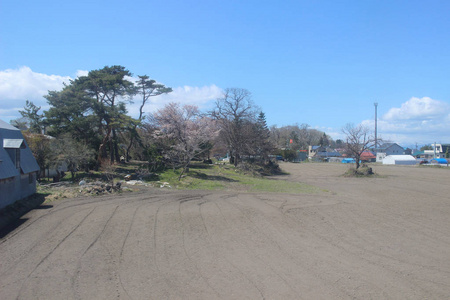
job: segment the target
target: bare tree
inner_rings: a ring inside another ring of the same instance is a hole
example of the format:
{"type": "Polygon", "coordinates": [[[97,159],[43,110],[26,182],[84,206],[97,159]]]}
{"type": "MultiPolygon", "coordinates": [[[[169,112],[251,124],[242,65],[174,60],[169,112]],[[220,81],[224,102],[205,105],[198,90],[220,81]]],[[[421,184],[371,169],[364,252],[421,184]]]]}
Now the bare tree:
{"type": "Polygon", "coordinates": [[[211,113],[212,117],[218,121],[221,132],[221,137],[227,145],[233,162],[236,167],[240,160],[248,145],[249,137],[246,135],[249,123],[254,123],[257,111],[251,98],[251,94],[248,90],[240,88],[227,88],[224,93],[222,98],[217,99],[215,108],[211,113]]]}
{"type": "Polygon", "coordinates": [[[213,139],[217,133],[212,119],[201,115],[197,107],[188,105],[181,106],[177,103],[170,103],[163,108],[159,110],[152,115],[152,121],[158,129],[154,133],[154,137],[162,143],[165,144],[163,152],[166,159],[171,163],[174,168],[182,166],[182,170],[179,176],[179,180],[186,171],[190,162],[194,157],[207,149],[202,149],[201,145],[213,139]]]}
{"type": "Polygon", "coordinates": [[[270,127],[271,133],[271,137],[272,141],[276,141],[275,145],[279,148],[288,148],[292,150],[307,150],[309,145],[317,145],[321,143],[321,138],[326,137],[330,143],[331,138],[323,132],[316,129],[312,129],[308,124],[295,125],[289,125],[278,128],[274,127],[270,127]]]}
{"type": "Polygon", "coordinates": [[[277,147],[280,147],[281,141],[281,134],[280,129],[276,126],[278,125],[273,125],[269,127],[270,133],[270,140],[273,145],[277,147]]]}
{"type": "MultiPolygon", "coordinates": [[[[346,135],[345,152],[351,157],[355,159],[356,163],[356,169],[360,168],[360,162],[361,154],[375,146],[375,137],[371,133],[369,128],[360,124],[356,126],[354,124],[348,123],[342,128],[342,132],[346,135]]],[[[377,140],[380,141],[380,139],[377,140]]]]}

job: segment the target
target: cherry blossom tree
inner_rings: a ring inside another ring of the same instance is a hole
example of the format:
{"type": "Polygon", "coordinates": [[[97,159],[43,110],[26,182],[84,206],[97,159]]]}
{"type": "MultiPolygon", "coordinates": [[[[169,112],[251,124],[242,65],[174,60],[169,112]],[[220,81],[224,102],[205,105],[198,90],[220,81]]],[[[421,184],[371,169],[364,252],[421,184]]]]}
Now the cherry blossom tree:
{"type": "Polygon", "coordinates": [[[152,114],[150,118],[154,126],[158,128],[154,133],[154,137],[159,143],[165,158],[173,167],[182,169],[178,179],[180,180],[187,169],[189,164],[195,156],[200,155],[205,149],[200,146],[210,141],[218,134],[214,120],[201,114],[197,106],[187,105],[182,106],[178,103],[169,103],[163,108],[152,114]]]}

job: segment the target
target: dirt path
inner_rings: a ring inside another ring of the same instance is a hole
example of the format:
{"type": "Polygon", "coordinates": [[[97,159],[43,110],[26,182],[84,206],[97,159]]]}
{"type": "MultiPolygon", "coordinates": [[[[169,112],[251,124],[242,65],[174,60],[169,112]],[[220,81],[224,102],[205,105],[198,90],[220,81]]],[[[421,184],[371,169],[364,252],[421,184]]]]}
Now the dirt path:
{"type": "Polygon", "coordinates": [[[447,299],[450,293],[450,187],[448,180],[450,170],[425,168],[376,166],[375,170],[382,178],[365,179],[340,177],[347,166],[336,164],[283,164],[283,168],[291,174],[276,179],[306,182],[320,187],[327,191],[312,195],[272,194],[253,194],[225,192],[182,191],[166,192],[155,190],[118,196],[66,200],[46,209],[35,210],[25,216],[26,222],[0,240],[0,299],[298,299],[447,299]]]}

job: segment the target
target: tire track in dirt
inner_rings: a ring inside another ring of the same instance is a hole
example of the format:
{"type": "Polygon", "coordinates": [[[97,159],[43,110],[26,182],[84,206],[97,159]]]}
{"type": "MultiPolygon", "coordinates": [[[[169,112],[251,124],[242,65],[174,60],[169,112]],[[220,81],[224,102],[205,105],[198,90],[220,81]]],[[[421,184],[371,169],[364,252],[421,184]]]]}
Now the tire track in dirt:
{"type": "MultiPolygon", "coordinates": [[[[6,252],[9,254],[9,258],[3,257],[0,270],[1,270],[0,279],[2,275],[9,274],[20,265],[27,261],[31,260],[30,264],[35,259],[31,259],[32,253],[41,251],[40,248],[43,248],[44,242],[50,238],[60,230],[67,221],[68,216],[65,212],[69,209],[73,209],[79,207],[83,209],[79,212],[92,210],[92,206],[97,207],[105,204],[111,202],[111,200],[118,201],[122,201],[126,198],[109,197],[112,198],[105,201],[105,198],[90,199],[79,204],[78,199],[67,199],[65,203],[56,203],[59,205],[69,205],[65,207],[56,206],[55,209],[45,210],[46,214],[39,216],[35,219],[31,218],[28,226],[21,227],[5,238],[1,240],[0,246],[4,248],[14,244],[14,240],[20,238],[21,233],[31,230],[40,232],[37,234],[32,234],[30,238],[25,239],[23,245],[18,249],[6,252]],[[42,232],[42,228],[44,228],[45,232],[42,232]],[[71,202],[73,201],[78,201],[75,203],[71,202]],[[34,224],[36,226],[29,227],[34,224]],[[5,262],[9,263],[7,266],[5,262]]],[[[142,201],[142,195],[138,195],[132,198],[133,200],[127,199],[127,203],[142,201]]],[[[148,196],[149,199],[156,198],[159,196],[148,196]]]]}
{"type": "MultiPolygon", "coordinates": [[[[26,230],[35,223],[44,219],[52,217],[55,214],[62,212],[62,211],[72,209],[76,207],[81,206],[92,204],[100,205],[110,201],[121,201],[126,199],[127,202],[133,201],[134,198],[138,198],[137,201],[142,201],[142,197],[144,194],[144,192],[139,192],[135,195],[128,195],[131,197],[127,197],[123,195],[116,195],[100,196],[84,198],[79,198],[67,199],[60,203],[56,207],[49,209],[46,213],[31,220],[22,225],[18,228],[1,239],[0,240],[0,245],[6,242],[10,239],[21,233],[22,231],[26,230]]],[[[156,198],[162,196],[160,195],[149,196],[149,198],[156,198]]]]}
{"type": "MultiPolygon", "coordinates": [[[[242,208],[243,206],[239,203],[235,203],[236,206],[249,222],[252,226],[253,232],[260,236],[263,236],[265,240],[269,241],[276,246],[277,250],[284,253],[285,255],[289,255],[284,249],[276,240],[272,238],[257,225],[249,216],[247,211],[242,208]]],[[[268,265],[271,271],[286,284],[289,288],[294,294],[297,299],[303,299],[298,292],[288,281],[286,277],[282,275],[274,269],[271,265],[271,261],[263,259],[259,256],[256,256],[263,264],[268,265]]],[[[265,217],[264,223],[268,221],[265,217]]],[[[238,194],[237,199],[241,198],[238,194]]]]}
{"type": "Polygon", "coordinates": [[[169,205],[177,204],[177,199],[184,198],[178,193],[167,195],[157,200],[150,203],[146,202],[144,207],[138,211],[134,218],[134,224],[124,248],[122,252],[121,279],[131,298],[141,299],[143,294],[147,296],[143,298],[162,299],[166,299],[171,297],[183,297],[174,288],[170,286],[172,279],[170,275],[171,270],[165,268],[166,265],[161,258],[163,253],[161,246],[166,237],[166,233],[160,227],[160,221],[163,222],[165,218],[164,206],[169,205]],[[154,226],[156,220],[157,226],[156,232],[154,226]]]}
{"type": "Polygon", "coordinates": [[[131,231],[135,222],[136,217],[138,210],[139,210],[147,203],[144,203],[135,208],[132,217],[132,221],[131,221],[121,247],[120,249],[119,262],[119,267],[118,274],[121,287],[125,292],[125,293],[129,299],[133,299],[128,292],[127,289],[123,283],[122,279],[120,275],[120,267],[123,263],[124,259],[123,258],[123,254],[125,246],[131,231]]]}
{"type": "Polygon", "coordinates": [[[66,236],[43,258],[39,261],[39,262],[27,276],[21,285],[16,299],[20,299],[21,297],[22,292],[32,274],[39,268],[39,266],[53,254],[57,248],[61,246],[61,244],[65,242],[81,225],[92,213],[95,209],[96,208],[93,208],[66,236]]]}
{"type": "MultiPolygon", "coordinates": [[[[441,270],[438,266],[427,265],[415,261],[424,260],[419,256],[411,261],[411,257],[406,257],[404,253],[409,253],[407,248],[401,256],[388,253],[395,251],[395,247],[401,247],[401,243],[397,240],[393,240],[391,245],[387,249],[387,245],[377,244],[376,240],[366,238],[375,235],[371,234],[374,228],[380,227],[380,224],[373,224],[373,226],[365,226],[364,228],[373,229],[358,233],[360,230],[357,225],[353,230],[349,227],[347,230],[343,229],[331,218],[325,214],[321,214],[325,220],[323,223],[328,225],[328,231],[338,233],[333,236],[321,234],[317,234],[317,238],[321,239],[334,247],[342,250],[343,252],[352,254],[359,259],[374,267],[386,270],[397,275],[405,275],[410,267],[417,267],[423,270],[428,270],[431,272],[437,272],[450,274],[450,272],[441,270]],[[397,269],[400,264],[405,271],[399,272],[397,269]],[[384,251],[379,251],[382,247],[384,251]],[[336,236],[340,237],[338,240],[336,236]]],[[[424,281],[422,278],[417,278],[412,274],[408,272],[408,281],[403,283],[413,290],[422,293],[428,294],[432,292],[420,285],[411,284],[414,279],[424,281]]],[[[346,223],[358,223],[356,218],[346,210],[342,210],[341,215],[345,213],[345,217],[346,223]]],[[[390,238],[386,232],[384,240],[390,238]]],[[[404,239],[404,236],[399,236],[398,239],[404,239]]],[[[382,219],[382,216],[377,216],[378,219],[382,219]]],[[[384,287],[378,286],[379,290],[384,287]]],[[[392,228],[394,226],[388,225],[392,228]]]]}
{"type": "MultiPolygon", "coordinates": [[[[221,264],[217,267],[213,268],[215,276],[218,276],[217,272],[221,271],[221,280],[223,293],[220,293],[221,297],[226,299],[236,297],[236,295],[231,295],[229,294],[232,289],[236,287],[233,283],[233,279],[231,279],[227,273],[231,273],[231,269],[237,271],[245,281],[249,283],[257,292],[261,299],[266,299],[262,291],[240,268],[228,258],[226,254],[221,252],[224,247],[223,242],[215,242],[212,234],[206,223],[204,215],[203,208],[208,205],[216,207],[222,217],[223,221],[226,222],[226,219],[224,215],[220,213],[220,208],[215,201],[219,201],[223,199],[228,199],[234,197],[231,195],[219,197],[219,200],[214,197],[212,199],[208,199],[198,204],[198,208],[201,222],[207,236],[206,241],[209,245],[208,249],[212,252],[215,258],[220,258],[224,260],[231,268],[228,272],[226,272],[229,268],[221,264]],[[225,280],[229,281],[229,285],[222,285],[225,280]]],[[[238,297],[247,298],[254,298],[254,296],[248,295],[244,295],[243,293],[238,297]]],[[[217,259],[214,259],[214,263],[217,264],[217,259]]]]}
{"type": "MultiPolygon", "coordinates": [[[[77,207],[81,207],[85,210],[90,210],[93,203],[94,207],[105,204],[111,201],[120,201],[124,200],[116,197],[109,199],[92,199],[94,200],[81,203],[65,202],[70,204],[62,208],[51,209],[44,215],[39,216],[35,219],[31,220],[22,226],[17,230],[11,233],[1,240],[0,241],[0,246],[5,247],[5,245],[11,244],[15,239],[19,238],[22,232],[30,229],[33,230],[40,231],[40,233],[34,235],[26,240],[27,245],[22,245],[19,251],[15,250],[9,252],[14,260],[8,259],[9,266],[2,265],[0,277],[4,274],[8,274],[12,269],[16,267],[18,263],[22,261],[32,253],[36,251],[42,245],[42,241],[47,239],[55,230],[60,228],[63,224],[67,222],[67,216],[63,214],[66,210],[73,209],[77,207]],[[45,220],[54,218],[57,222],[52,224],[48,224],[45,220]],[[42,233],[41,228],[45,228],[46,231],[42,233]]],[[[131,198],[133,200],[127,199],[127,203],[142,201],[142,195],[139,195],[131,198]]],[[[149,199],[156,198],[159,196],[149,196],[149,199]]],[[[68,199],[68,201],[72,201],[74,199],[68,199]]]]}
{"type": "Polygon", "coordinates": [[[158,216],[162,207],[175,201],[177,200],[173,200],[165,203],[164,203],[157,208],[154,219],[153,234],[153,258],[154,264],[158,273],[163,279],[163,280],[167,286],[168,290],[167,290],[165,290],[165,298],[167,299],[169,298],[168,291],[169,290],[171,291],[175,290],[177,292],[177,296],[181,299],[182,297],[172,280],[162,272],[159,261],[157,257],[157,253],[158,245],[157,240],[158,220],[158,216]]]}
{"type": "MultiPolygon", "coordinates": [[[[356,255],[361,252],[366,252],[378,257],[386,259],[392,263],[386,265],[396,264],[399,262],[408,265],[412,265],[430,269],[432,271],[439,271],[438,266],[425,265],[408,261],[400,256],[387,255],[371,249],[376,241],[371,233],[376,226],[377,229],[382,228],[386,236],[389,228],[391,236],[394,228],[400,230],[407,227],[412,224],[417,225],[417,223],[402,219],[400,224],[392,219],[385,219],[382,212],[378,213],[370,219],[365,218],[366,223],[372,221],[373,225],[367,227],[371,230],[359,229],[363,226],[358,226],[353,230],[342,228],[332,219],[323,213],[322,216],[334,231],[339,233],[339,237],[349,237],[345,239],[346,245],[345,250],[356,255]]],[[[420,238],[415,237],[419,233],[421,233],[419,228],[414,229],[415,236],[410,235],[406,237],[399,234],[397,240],[392,241],[401,245],[398,239],[408,239],[409,242],[419,240],[425,244],[428,239],[431,243],[432,238],[425,234],[421,234],[420,238]]],[[[356,224],[360,223],[360,219],[356,218],[355,214],[350,213],[351,209],[341,210],[347,222],[345,223],[356,224]]],[[[444,273],[450,274],[450,271],[444,271],[444,273]]],[[[331,243],[333,239],[326,239],[331,243]]],[[[383,247],[381,244],[376,247],[383,247]]],[[[366,260],[370,263],[374,261],[366,260]]],[[[447,244],[446,240],[441,242],[443,242],[447,244]]]]}
{"type": "MultiPolygon", "coordinates": [[[[82,266],[82,260],[83,258],[90,249],[97,243],[99,239],[102,235],[107,227],[109,223],[115,214],[119,206],[117,205],[116,205],[113,211],[105,223],[101,231],[82,253],[80,258],[79,258],[76,270],[71,280],[73,290],[76,298],[79,299],[83,299],[80,294],[79,280],[80,274],[80,270],[82,266]]],[[[112,257],[110,253],[109,252],[109,256],[112,257]]],[[[118,294],[119,298],[120,294],[118,294]]]]}
{"type": "MultiPolygon", "coordinates": [[[[38,236],[34,236],[34,240],[32,241],[30,245],[25,245],[21,247],[21,252],[17,255],[11,263],[10,261],[10,266],[6,267],[2,265],[0,276],[10,273],[13,268],[15,268],[17,263],[23,261],[25,257],[30,255],[30,253],[34,252],[42,243],[42,237],[49,237],[51,232],[54,232],[55,228],[59,228],[59,227],[68,220],[64,217],[61,217],[59,221],[55,225],[51,226],[47,226],[46,232],[38,236]]],[[[5,246],[6,242],[7,241],[3,241],[2,246],[5,246]]],[[[85,209],[88,210],[90,209],[85,209]]]]}
{"type": "MultiPolygon", "coordinates": [[[[252,254],[264,265],[269,265],[271,270],[285,283],[294,294],[286,297],[293,297],[301,299],[310,299],[311,296],[305,295],[300,295],[298,291],[292,286],[302,286],[303,281],[307,282],[309,286],[305,286],[305,290],[311,289],[316,283],[325,280],[318,275],[315,269],[311,264],[301,260],[297,253],[303,254],[308,253],[310,257],[314,257],[315,252],[304,245],[295,240],[287,238],[285,232],[276,229],[276,226],[268,226],[273,225],[271,220],[263,215],[261,205],[266,206],[273,210],[272,206],[259,199],[257,195],[253,195],[255,200],[262,203],[258,204],[254,204],[246,194],[246,201],[240,199],[243,195],[238,195],[233,203],[233,207],[252,224],[251,229],[254,235],[261,236],[270,241],[270,243],[264,242],[259,243],[265,247],[253,247],[259,251],[252,254]],[[291,270],[293,262],[298,269],[305,269],[309,271],[307,278],[298,278],[293,273],[289,273],[283,276],[279,273],[282,271],[291,270]],[[285,264],[275,257],[283,257],[289,259],[285,264]],[[271,264],[271,260],[278,261],[276,266],[271,264]],[[271,244],[275,245],[275,249],[269,249],[271,244]],[[253,205],[243,205],[251,201],[253,205]],[[253,219],[257,219],[258,223],[254,223],[253,219]],[[271,237],[265,231],[272,233],[271,237]],[[275,271],[277,267],[280,271],[275,271]],[[273,253],[277,254],[273,257],[273,253]],[[295,247],[290,246],[295,244],[295,247]]],[[[279,210],[275,208],[279,216],[284,215],[279,210]]],[[[291,223],[287,228],[296,228],[291,223]]],[[[329,292],[322,291],[326,296],[329,292]]]]}
{"type": "MultiPolygon", "coordinates": [[[[303,229],[300,233],[296,230],[290,230],[288,235],[285,231],[278,230],[280,223],[287,223],[283,228],[295,228],[299,227],[298,220],[294,219],[284,212],[280,211],[285,217],[275,223],[271,218],[264,218],[264,223],[272,225],[271,227],[264,226],[264,229],[272,233],[268,236],[277,237],[283,237],[284,240],[289,241],[288,243],[284,242],[281,251],[284,257],[289,257],[291,262],[296,262],[301,265],[301,268],[307,269],[309,274],[316,277],[316,280],[330,286],[333,281],[329,276],[322,276],[327,272],[320,272],[320,269],[327,265],[331,265],[335,264],[335,260],[330,259],[329,255],[324,256],[319,252],[314,249],[318,247],[329,247],[328,243],[317,245],[317,242],[313,243],[308,242],[308,240],[315,241],[315,237],[311,238],[313,230],[303,229]],[[306,264],[296,255],[292,254],[296,252],[290,252],[288,247],[285,246],[290,244],[292,249],[300,249],[303,256],[311,257],[310,259],[306,264]],[[307,244],[306,248],[304,243],[299,243],[299,241],[305,241],[307,244]],[[295,239],[293,237],[300,234],[299,238],[295,239]],[[290,220],[286,218],[291,218],[290,220]]],[[[355,296],[342,289],[341,290],[344,298],[353,297],[355,296]]],[[[265,204],[270,206],[272,206],[266,203],[266,199],[264,199],[265,204]]],[[[336,291],[334,291],[334,297],[336,297],[336,291]]],[[[322,207],[323,203],[317,206],[322,207]]],[[[263,208],[258,211],[263,211],[263,208]]],[[[256,215],[257,218],[260,214],[256,215]]],[[[306,208],[309,208],[309,204],[306,208]]]]}
{"type": "MultiPolygon", "coordinates": [[[[304,165],[296,170],[292,168],[288,171],[293,173],[293,177],[302,178],[296,175],[299,171],[308,175],[304,179],[313,184],[317,183],[321,186],[333,191],[337,191],[339,198],[347,198],[345,202],[355,209],[357,214],[350,215],[357,218],[357,224],[364,220],[366,214],[370,219],[385,220],[403,226],[403,234],[400,238],[406,237],[405,244],[410,246],[406,249],[411,250],[411,254],[418,255],[417,250],[411,247],[415,235],[418,243],[423,239],[417,237],[417,232],[411,228],[426,224],[423,219],[419,221],[414,219],[416,226],[411,226],[408,222],[412,220],[402,212],[411,212],[408,202],[416,205],[421,203],[416,200],[421,198],[422,193],[409,193],[408,187],[411,183],[411,179],[420,177],[420,181],[427,181],[425,173],[416,168],[410,168],[392,167],[384,169],[392,172],[396,178],[389,176],[389,180],[378,178],[367,180],[356,178],[346,178],[335,175],[334,182],[320,177],[314,172],[309,172],[313,169],[324,170],[336,169],[330,173],[340,174],[335,170],[344,170],[339,166],[328,165],[314,166],[304,165]],[[403,213],[397,216],[401,223],[397,222],[390,209],[391,205],[403,213]],[[374,209],[379,209],[380,212],[378,216],[366,213],[374,209]],[[387,203],[386,212],[380,213],[387,203]],[[384,198],[377,197],[381,192],[384,198]],[[357,183],[364,182],[363,186],[357,183]],[[408,192],[409,197],[403,192],[408,192]],[[383,216],[387,215],[388,219],[383,216]]],[[[346,210],[340,208],[339,212],[330,212],[321,216],[327,221],[337,221],[336,228],[320,225],[324,222],[319,218],[311,219],[311,224],[316,224],[320,231],[311,228],[318,238],[329,243],[333,247],[338,247],[344,252],[352,253],[358,259],[368,264],[373,270],[372,274],[385,274],[385,278],[377,278],[371,282],[388,282],[388,280],[397,281],[397,285],[388,284],[381,288],[399,292],[399,288],[403,289],[405,295],[426,295],[433,294],[433,290],[439,290],[429,284],[422,284],[418,281],[427,278],[431,282],[439,276],[417,276],[416,282],[409,276],[415,274],[426,274],[433,271],[424,271],[424,264],[416,261],[406,254],[404,250],[397,249],[399,255],[392,259],[392,256],[386,256],[384,252],[374,247],[371,253],[365,248],[377,246],[373,242],[375,238],[380,239],[380,246],[388,246],[390,236],[387,226],[384,235],[380,237],[380,232],[373,229],[380,229],[377,221],[371,226],[363,222],[360,227],[366,232],[367,236],[373,237],[371,244],[364,243],[364,234],[362,241],[358,241],[350,227],[346,229],[339,226],[352,222],[346,210]],[[335,233],[337,229],[342,230],[345,235],[356,242],[347,244],[332,237],[331,233],[335,233]],[[339,214],[339,219],[334,218],[339,214]],[[326,227],[330,232],[326,233],[326,227]]],[[[429,261],[438,262],[442,254],[437,254],[429,261]]],[[[419,212],[423,212],[423,205],[415,208],[419,212]]],[[[448,204],[439,201],[448,211],[448,204]]],[[[441,277],[448,278],[446,270],[441,277]]],[[[430,244],[436,244],[435,240],[430,239],[430,244]]],[[[441,190],[437,199],[442,199],[441,190]]],[[[444,240],[449,234],[443,233],[444,240]]],[[[426,185],[420,189],[426,191],[426,185]]],[[[321,212],[315,209],[315,213],[321,212]]],[[[436,182],[435,176],[432,181],[436,182]]],[[[446,269],[442,266],[441,271],[446,269]]],[[[355,229],[360,232],[359,227],[355,229]]],[[[430,172],[430,176],[435,175],[430,172]]],[[[442,246],[442,241],[438,244],[442,246]]]]}
{"type": "MultiPolygon", "coordinates": [[[[434,189],[428,199],[416,199],[409,193],[401,193],[412,179],[417,178],[422,172],[413,168],[393,170],[394,177],[366,180],[331,177],[343,168],[320,164],[304,164],[291,172],[300,180],[307,179],[332,192],[325,195],[261,194],[228,192],[172,191],[155,195],[137,195],[129,199],[122,196],[105,201],[91,199],[84,204],[79,202],[72,209],[63,207],[76,203],[64,202],[54,206],[58,213],[47,215],[53,209],[29,215],[32,226],[20,227],[0,243],[1,266],[0,281],[0,299],[31,298],[51,299],[60,298],[102,298],[145,299],[184,298],[207,299],[219,298],[338,299],[401,298],[416,299],[433,298],[446,299],[450,291],[450,265],[447,252],[450,236],[445,230],[450,223],[445,217],[450,211],[450,203],[446,197],[447,187],[436,191],[436,184],[429,185],[434,189]],[[392,183],[375,195],[371,196],[385,181],[400,181],[398,188],[392,183]],[[70,283],[77,271],[80,278],[79,287],[70,283]],[[406,179],[402,179],[401,172],[408,172],[406,179]]],[[[435,174],[427,170],[426,174],[435,174]]]]}
{"type": "Polygon", "coordinates": [[[183,216],[181,210],[181,205],[183,204],[190,205],[194,205],[193,201],[201,200],[208,195],[202,195],[198,197],[193,197],[188,200],[181,200],[179,201],[178,210],[180,216],[182,235],[183,247],[184,253],[189,262],[192,264],[195,270],[210,289],[220,298],[221,298],[220,294],[219,293],[211,284],[205,275],[202,274],[202,272],[199,267],[188,252],[186,248],[186,236],[185,232],[186,230],[185,228],[187,224],[183,221],[183,216]]]}
{"type": "MultiPolygon", "coordinates": [[[[363,252],[363,254],[357,249],[361,247],[361,243],[346,244],[341,241],[337,242],[335,240],[340,234],[335,234],[337,227],[335,228],[331,227],[326,230],[327,226],[322,225],[332,220],[332,216],[324,215],[322,213],[322,218],[318,216],[311,220],[311,224],[317,225],[317,228],[321,228],[322,232],[318,232],[313,226],[309,232],[313,234],[312,239],[323,241],[324,245],[330,245],[325,247],[331,250],[335,249],[334,251],[338,250],[343,254],[336,254],[348,256],[349,253],[355,257],[348,262],[360,260],[364,262],[373,269],[375,268],[373,274],[382,273],[389,276],[386,278],[378,278],[375,280],[366,279],[364,285],[372,286],[376,286],[376,289],[381,291],[387,287],[383,285],[377,284],[375,282],[387,282],[388,278],[392,278],[398,275],[394,269],[386,269],[386,267],[390,265],[387,263],[381,264],[376,260],[367,258],[368,251],[363,252]]],[[[430,292],[416,286],[405,279],[402,286],[406,292],[406,287],[410,290],[414,290],[416,294],[426,294],[430,292]]],[[[355,232],[350,227],[349,229],[340,235],[343,236],[352,236],[352,232],[355,232]]],[[[316,214],[320,214],[322,210],[315,209],[313,207],[308,211],[312,211],[316,214]]],[[[354,273],[351,269],[352,264],[348,263],[346,267],[349,271],[349,274],[354,273]]],[[[373,254],[381,257],[385,255],[379,251],[374,251],[373,254]]],[[[345,215],[349,213],[344,209],[339,209],[340,213],[345,215]]],[[[360,274],[358,277],[358,281],[362,281],[364,278],[364,274],[360,274]]],[[[350,221],[344,216],[340,215],[340,219],[344,219],[348,222],[350,221]]],[[[398,260],[392,262],[393,266],[398,266],[398,260]]],[[[408,263],[404,264],[407,266],[412,264],[408,263]]],[[[298,210],[304,210],[306,209],[300,208],[298,210]]],[[[285,215],[291,217],[289,213],[285,215]]],[[[293,240],[294,244],[297,241],[293,240]]],[[[332,266],[332,261],[329,262],[332,266]]],[[[312,254],[316,256],[318,254],[312,254]]],[[[353,296],[349,294],[348,296],[353,296]]]]}
{"type": "MultiPolygon", "coordinates": [[[[158,208],[155,218],[153,233],[154,239],[154,262],[159,274],[164,278],[165,283],[168,287],[172,296],[165,296],[171,298],[175,297],[180,298],[191,297],[196,298],[196,296],[189,296],[188,291],[195,291],[199,292],[200,290],[191,286],[193,283],[197,284],[195,277],[187,265],[193,263],[186,254],[183,236],[182,219],[180,212],[180,205],[184,203],[190,204],[204,197],[204,193],[199,193],[192,191],[191,195],[184,193],[181,195],[174,195],[165,203],[158,208]],[[188,260],[182,258],[185,256],[188,260]],[[168,273],[172,275],[169,278],[168,273]]],[[[202,276],[199,272],[197,275],[202,276]]]]}
{"type": "MultiPolygon", "coordinates": [[[[100,288],[108,293],[108,297],[132,299],[129,289],[122,277],[122,273],[127,271],[126,266],[123,265],[125,248],[136,219],[137,214],[141,208],[147,205],[153,205],[165,199],[157,199],[153,201],[154,197],[142,197],[134,201],[127,201],[116,206],[113,212],[111,212],[109,218],[105,221],[101,231],[93,238],[91,243],[84,251],[83,255],[78,262],[77,273],[74,277],[76,282],[73,287],[78,290],[77,295],[78,299],[84,299],[87,295],[80,295],[80,278],[83,278],[83,283],[85,287],[90,279],[93,281],[97,280],[100,288]],[[91,274],[88,268],[90,261],[99,261],[98,267],[102,268],[105,271],[99,275],[91,274]],[[116,295],[111,295],[113,290],[116,295]]],[[[126,278],[130,275],[125,272],[126,278]]]]}
{"type": "MultiPolygon", "coordinates": [[[[182,298],[185,296],[183,292],[175,282],[173,278],[168,277],[162,269],[162,263],[157,256],[160,251],[158,245],[158,241],[157,232],[160,228],[158,221],[159,222],[161,211],[161,209],[169,205],[173,205],[174,204],[178,207],[182,203],[188,202],[199,198],[200,197],[197,193],[193,195],[176,195],[165,203],[158,207],[155,215],[155,219],[153,229],[153,244],[154,252],[153,259],[157,270],[160,275],[164,280],[170,291],[175,291],[178,297],[182,298]]],[[[162,245],[164,252],[163,250],[162,256],[165,257],[165,261],[169,263],[170,259],[166,250],[164,244],[162,245]]],[[[168,216],[164,215],[164,220],[168,216]]],[[[162,243],[164,240],[162,238],[162,243]]],[[[168,296],[166,294],[166,299],[168,296]]],[[[164,230],[164,228],[161,229],[164,230]]]]}
{"type": "Polygon", "coordinates": [[[111,220],[115,214],[119,206],[117,205],[114,210],[110,216],[107,220],[101,231],[97,236],[93,242],[89,245],[83,253],[82,256],[84,256],[92,247],[94,245],[98,242],[99,238],[101,237],[108,225],[111,220]]]}
{"type": "MultiPolygon", "coordinates": [[[[344,244],[340,241],[334,241],[334,237],[325,234],[321,235],[342,249],[358,256],[369,264],[385,269],[399,277],[405,277],[404,286],[408,286],[417,293],[429,294],[435,289],[428,285],[420,284],[424,279],[420,274],[428,273],[442,274],[441,277],[448,278],[449,271],[444,269],[439,261],[442,252],[446,250],[443,244],[448,244],[448,233],[439,229],[444,227],[430,226],[427,220],[422,217],[424,213],[436,217],[436,212],[431,210],[435,203],[442,207],[447,206],[441,199],[445,193],[445,189],[431,188],[435,192],[428,193],[429,183],[424,186],[421,177],[417,184],[411,184],[417,179],[415,172],[422,174],[422,170],[415,168],[390,167],[389,170],[405,172],[407,180],[399,180],[402,176],[394,175],[399,178],[375,178],[368,180],[341,178],[341,183],[334,188],[345,187],[346,183],[359,181],[364,182],[364,190],[359,186],[353,186],[345,191],[339,192],[340,196],[345,195],[351,201],[346,201],[350,208],[355,208],[350,211],[341,210],[341,219],[345,219],[347,223],[361,224],[353,228],[340,228],[344,223],[325,214],[328,222],[338,221],[329,230],[340,231],[341,236],[347,237],[348,243],[344,244]],[[364,217],[360,214],[365,212],[359,210],[359,202],[373,213],[364,217]],[[441,236],[438,249],[426,246],[434,244],[437,235],[441,236]],[[428,199],[427,203],[428,207],[417,201],[417,199],[428,199]],[[418,245],[415,247],[404,247],[404,245],[418,245]],[[370,220],[374,220],[371,226],[367,224],[370,220]],[[355,209],[354,214],[348,214],[355,209]],[[395,240],[393,234],[398,235],[395,240]],[[415,211],[417,216],[413,217],[415,211]],[[387,243],[390,239],[392,243],[387,243]]],[[[432,275],[429,280],[433,282],[432,275]]],[[[434,186],[437,184],[434,178],[434,186]]],[[[442,215],[442,220],[446,219],[442,215]]]]}
{"type": "MultiPolygon", "coordinates": [[[[265,299],[265,296],[263,292],[259,286],[240,268],[234,263],[225,255],[223,256],[227,263],[231,266],[247,281],[256,289],[261,298],[261,299],[265,299]]],[[[224,203],[221,201],[231,199],[235,197],[239,194],[231,194],[229,195],[223,195],[219,196],[219,201],[215,201],[213,202],[218,209],[219,212],[222,217],[222,218],[227,225],[228,228],[230,228],[231,224],[223,212],[221,207],[217,204],[219,203],[217,202],[224,203]]],[[[225,248],[223,242],[218,242],[221,244],[221,248],[225,248]]],[[[209,235],[209,238],[212,239],[212,235],[209,235]]],[[[207,227],[206,225],[205,223],[205,227],[207,227]]],[[[211,239],[212,243],[215,243],[212,241],[211,239]]]]}

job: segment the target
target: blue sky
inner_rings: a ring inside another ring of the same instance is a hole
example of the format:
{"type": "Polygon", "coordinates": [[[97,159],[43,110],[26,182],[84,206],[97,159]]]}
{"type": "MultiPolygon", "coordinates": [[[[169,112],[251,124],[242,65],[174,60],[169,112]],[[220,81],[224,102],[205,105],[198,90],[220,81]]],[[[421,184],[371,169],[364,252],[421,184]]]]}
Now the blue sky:
{"type": "MultiPolygon", "coordinates": [[[[123,65],[135,75],[146,75],[175,89],[173,94],[156,100],[146,108],[151,111],[170,101],[187,102],[207,109],[226,87],[246,88],[252,93],[254,102],[265,112],[269,124],[279,126],[306,123],[329,134],[334,138],[340,138],[340,129],[347,123],[373,125],[374,103],[378,101],[379,135],[404,145],[438,143],[450,143],[450,1],[283,1],[279,3],[271,1],[72,1],[0,1],[0,119],[7,121],[19,116],[17,110],[23,107],[27,99],[45,108],[46,102],[42,97],[49,90],[60,90],[63,82],[89,71],[109,65],[123,65]]],[[[137,110],[130,106],[130,114],[137,110]]]]}

